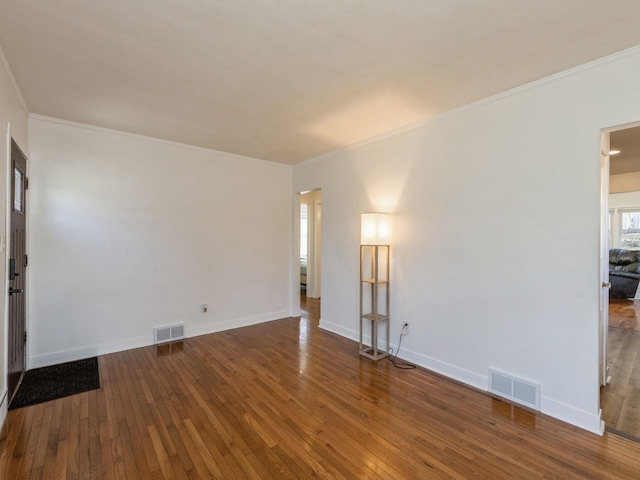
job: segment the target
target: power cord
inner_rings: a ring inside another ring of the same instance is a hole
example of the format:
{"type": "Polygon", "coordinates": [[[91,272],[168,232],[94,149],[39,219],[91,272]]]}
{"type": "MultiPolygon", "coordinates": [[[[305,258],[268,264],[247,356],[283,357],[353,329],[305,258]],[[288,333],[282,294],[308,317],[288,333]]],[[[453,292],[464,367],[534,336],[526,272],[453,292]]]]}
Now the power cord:
{"type": "Polygon", "coordinates": [[[400,369],[417,369],[416,365],[410,363],[404,362],[397,362],[397,356],[399,352],[401,346],[402,336],[403,336],[401,331],[399,338],[399,343],[395,355],[393,355],[393,349],[389,348],[391,355],[388,357],[393,366],[400,369]]]}

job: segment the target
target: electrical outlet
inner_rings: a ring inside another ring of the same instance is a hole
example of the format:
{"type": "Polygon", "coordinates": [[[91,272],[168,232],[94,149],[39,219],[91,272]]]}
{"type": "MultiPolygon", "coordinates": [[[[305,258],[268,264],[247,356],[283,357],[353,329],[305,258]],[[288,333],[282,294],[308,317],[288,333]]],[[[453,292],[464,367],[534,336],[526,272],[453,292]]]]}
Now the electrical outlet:
{"type": "Polygon", "coordinates": [[[208,304],[202,304],[202,313],[206,313],[208,310],[208,304]]]}
{"type": "Polygon", "coordinates": [[[405,322],[402,328],[401,334],[403,335],[401,336],[405,336],[409,334],[409,323],[407,322],[405,322]]]}

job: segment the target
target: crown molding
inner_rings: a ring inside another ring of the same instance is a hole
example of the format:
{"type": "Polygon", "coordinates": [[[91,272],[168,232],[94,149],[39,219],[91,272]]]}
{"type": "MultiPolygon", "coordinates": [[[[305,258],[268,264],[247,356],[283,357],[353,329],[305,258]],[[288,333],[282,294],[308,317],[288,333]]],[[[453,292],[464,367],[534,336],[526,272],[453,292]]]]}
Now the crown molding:
{"type": "Polygon", "coordinates": [[[506,98],[518,95],[524,92],[544,86],[620,60],[640,54],[640,45],[633,47],[563,71],[510,89],[499,93],[427,118],[368,138],[347,146],[321,154],[298,163],[300,165],[317,161],[340,152],[352,150],[404,132],[410,131],[459,113],[477,108],[481,106],[499,101],[506,98]]]}
{"type": "Polygon", "coordinates": [[[261,164],[269,164],[280,167],[291,169],[291,165],[261,159],[207,148],[163,139],[119,130],[72,121],[31,113],[29,119],[37,120],[52,123],[84,129],[98,132],[158,143],[178,148],[210,154],[222,155],[228,157],[250,162],[257,162],[261,164]]]}

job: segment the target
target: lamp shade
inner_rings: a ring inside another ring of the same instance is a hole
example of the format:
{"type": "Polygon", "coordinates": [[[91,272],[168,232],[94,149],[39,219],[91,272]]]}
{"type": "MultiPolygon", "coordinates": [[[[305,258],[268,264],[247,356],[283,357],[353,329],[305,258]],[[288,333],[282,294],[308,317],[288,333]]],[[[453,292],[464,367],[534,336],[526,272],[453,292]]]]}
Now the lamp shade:
{"type": "Polygon", "coordinates": [[[390,215],[383,213],[367,213],[361,215],[361,245],[389,245],[390,241],[391,232],[390,215]]]}

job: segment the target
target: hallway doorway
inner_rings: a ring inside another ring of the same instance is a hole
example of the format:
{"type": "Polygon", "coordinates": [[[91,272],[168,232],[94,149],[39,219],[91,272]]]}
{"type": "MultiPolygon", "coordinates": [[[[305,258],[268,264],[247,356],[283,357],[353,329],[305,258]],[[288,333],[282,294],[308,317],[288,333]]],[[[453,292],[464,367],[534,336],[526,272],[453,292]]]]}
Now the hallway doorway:
{"type": "Polygon", "coordinates": [[[301,290],[307,298],[319,299],[321,296],[321,260],[322,244],[321,240],[322,222],[322,196],[320,188],[300,194],[300,284],[301,290]]]}
{"type": "Polygon", "coordinates": [[[640,282],[640,126],[610,132],[607,208],[607,231],[603,242],[607,245],[602,253],[606,263],[602,267],[607,269],[610,298],[607,303],[608,320],[605,334],[606,346],[606,363],[609,367],[604,384],[600,390],[600,406],[606,430],[640,441],[640,416],[636,413],[640,408],[640,293],[638,286],[640,282]],[[638,261],[626,260],[636,256],[638,261]]]}

